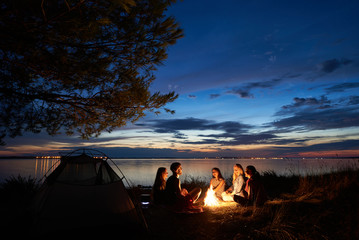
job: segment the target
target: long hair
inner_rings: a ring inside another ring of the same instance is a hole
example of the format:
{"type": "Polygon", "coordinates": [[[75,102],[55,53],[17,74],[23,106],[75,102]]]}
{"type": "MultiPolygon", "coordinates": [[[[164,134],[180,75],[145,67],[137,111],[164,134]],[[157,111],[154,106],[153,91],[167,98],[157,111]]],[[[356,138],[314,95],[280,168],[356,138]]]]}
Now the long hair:
{"type": "Polygon", "coordinates": [[[236,167],[240,169],[240,172],[238,176],[237,174],[236,176],[235,172],[233,172],[233,179],[232,183],[234,184],[235,181],[239,176],[240,175],[244,175],[244,171],[242,166],[240,165],[242,164],[235,164],[236,167]]]}
{"type": "MultiPolygon", "coordinates": [[[[218,172],[218,179],[224,179],[221,173],[220,169],[215,167],[216,168],[212,168],[212,172],[214,170],[218,172]]],[[[212,177],[214,178],[213,175],[212,177]]]]}
{"type": "Polygon", "coordinates": [[[254,178],[258,177],[256,178],[260,177],[259,173],[258,172],[254,166],[252,165],[248,165],[246,168],[251,171],[252,175],[251,174],[251,178],[256,177],[254,178]]]}
{"type": "Polygon", "coordinates": [[[163,173],[167,170],[166,169],[165,167],[159,167],[157,171],[155,181],[153,187],[155,189],[164,190],[166,187],[166,181],[163,177],[163,173]]]}

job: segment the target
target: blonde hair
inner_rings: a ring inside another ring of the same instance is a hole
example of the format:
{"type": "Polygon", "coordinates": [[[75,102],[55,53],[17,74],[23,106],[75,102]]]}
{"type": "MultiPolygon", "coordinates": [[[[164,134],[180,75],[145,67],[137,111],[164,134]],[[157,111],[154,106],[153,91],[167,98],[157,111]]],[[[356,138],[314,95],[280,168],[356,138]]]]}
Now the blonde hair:
{"type": "Polygon", "coordinates": [[[234,173],[233,171],[233,179],[232,183],[234,184],[235,181],[239,176],[240,175],[244,175],[244,171],[242,166],[239,164],[235,164],[235,165],[240,171],[240,172],[239,175],[236,175],[235,171],[234,173]]]}

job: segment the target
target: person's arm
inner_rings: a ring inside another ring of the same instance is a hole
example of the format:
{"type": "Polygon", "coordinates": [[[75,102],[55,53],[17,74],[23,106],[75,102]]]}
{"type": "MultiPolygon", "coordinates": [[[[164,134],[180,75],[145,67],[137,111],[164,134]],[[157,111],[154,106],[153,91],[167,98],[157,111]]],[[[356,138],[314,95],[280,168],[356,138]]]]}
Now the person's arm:
{"type": "Polygon", "coordinates": [[[184,196],[188,195],[188,193],[187,189],[182,189],[181,191],[181,195],[184,196]]]}
{"type": "Polygon", "coordinates": [[[176,179],[175,188],[175,192],[177,196],[180,196],[181,194],[181,188],[180,181],[177,177],[176,179]]]}
{"type": "Polygon", "coordinates": [[[239,176],[236,180],[235,185],[234,183],[234,188],[233,193],[235,194],[239,194],[243,188],[245,183],[244,180],[245,179],[241,176],[239,176]]]}
{"type": "Polygon", "coordinates": [[[177,197],[186,196],[188,193],[187,189],[183,188],[182,190],[181,186],[180,181],[178,178],[176,181],[176,188],[175,190],[177,197]]]}
{"type": "Polygon", "coordinates": [[[249,185],[247,189],[247,199],[251,200],[252,196],[253,198],[251,191],[251,186],[249,185]]]}
{"type": "Polygon", "coordinates": [[[246,182],[245,188],[243,192],[246,198],[249,199],[250,192],[251,192],[250,182],[248,179],[246,182]]]}
{"type": "Polygon", "coordinates": [[[225,183],[224,179],[222,179],[218,186],[213,190],[216,192],[220,189],[221,189],[221,188],[224,184],[225,183]]]}
{"type": "Polygon", "coordinates": [[[233,191],[233,187],[234,189],[233,185],[227,189],[226,192],[227,193],[232,193],[233,191]]]}
{"type": "Polygon", "coordinates": [[[238,182],[239,178],[238,176],[233,185],[233,189],[232,193],[233,195],[237,193],[238,192],[239,184],[238,182]]]}

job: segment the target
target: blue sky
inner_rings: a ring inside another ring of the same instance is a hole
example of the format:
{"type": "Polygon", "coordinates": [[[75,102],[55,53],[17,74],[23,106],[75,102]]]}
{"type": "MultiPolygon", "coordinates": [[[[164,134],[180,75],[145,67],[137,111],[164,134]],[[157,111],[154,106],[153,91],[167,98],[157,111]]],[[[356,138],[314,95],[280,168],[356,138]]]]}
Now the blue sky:
{"type": "Polygon", "coordinates": [[[159,115],[149,114],[135,123],[88,141],[80,139],[76,136],[62,136],[50,137],[43,134],[34,135],[26,134],[22,137],[7,140],[8,144],[0,147],[0,155],[43,154],[62,151],[75,147],[92,147],[102,150],[112,156],[135,157],[163,157],[168,156],[183,157],[248,156],[359,156],[359,115],[358,111],[359,97],[359,26],[359,1],[312,1],[228,0],[224,1],[200,0],[192,1],[184,0],[174,4],[167,13],[175,17],[184,31],[184,37],[168,49],[168,58],[158,69],[151,90],[164,92],[175,91],[179,94],[178,100],[165,106],[177,112],[173,115],[165,113],[159,115]]]}

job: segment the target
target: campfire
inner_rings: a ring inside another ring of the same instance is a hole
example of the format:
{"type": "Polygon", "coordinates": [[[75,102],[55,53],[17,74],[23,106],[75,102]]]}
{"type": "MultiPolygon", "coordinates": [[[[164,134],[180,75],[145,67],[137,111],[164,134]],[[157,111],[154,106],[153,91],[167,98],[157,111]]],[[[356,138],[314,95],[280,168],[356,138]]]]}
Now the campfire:
{"type": "Polygon", "coordinates": [[[215,195],[215,190],[214,192],[212,185],[208,190],[206,194],[206,196],[204,200],[204,205],[207,206],[217,206],[219,205],[219,201],[217,197],[215,195]]]}

